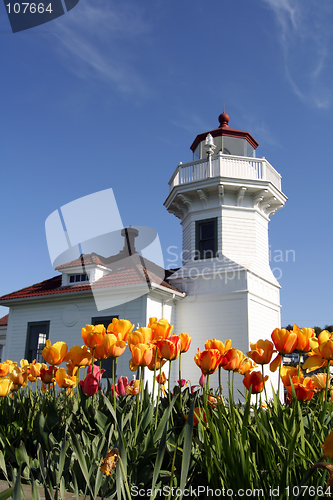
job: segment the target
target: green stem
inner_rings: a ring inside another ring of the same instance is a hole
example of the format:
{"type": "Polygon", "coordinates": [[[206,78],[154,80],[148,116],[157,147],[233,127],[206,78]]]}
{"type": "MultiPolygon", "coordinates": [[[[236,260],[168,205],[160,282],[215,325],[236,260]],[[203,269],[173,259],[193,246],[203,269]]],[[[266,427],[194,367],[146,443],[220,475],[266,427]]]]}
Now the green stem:
{"type": "Polygon", "coordinates": [[[160,366],[159,376],[158,391],[156,407],[155,420],[155,430],[156,432],[157,424],[158,415],[159,403],[160,398],[161,384],[161,380],[162,366],[162,362],[160,366]]]}
{"type": "Polygon", "coordinates": [[[221,374],[222,367],[223,366],[219,365],[218,372],[219,388],[219,394],[221,397],[222,393],[222,389],[221,374]]]}
{"type": "Polygon", "coordinates": [[[265,397],[267,405],[268,403],[268,399],[267,395],[266,386],[264,378],[264,365],[260,365],[262,366],[262,376],[264,387],[265,397]]]}
{"type": "Polygon", "coordinates": [[[182,385],[181,376],[181,352],[179,355],[179,380],[180,396],[180,405],[182,408],[182,387],[181,383],[182,385]]]}
{"type": "Polygon", "coordinates": [[[121,458],[119,458],[119,462],[122,470],[123,479],[125,486],[125,487],[127,494],[129,500],[133,500],[132,499],[130,492],[129,487],[127,480],[127,479],[124,468],[123,463],[121,458]]]}
{"type": "Polygon", "coordinates": [[[233,404],[235,404],[234,391],[234,385],[235,371],[233,371],[232,380],[232,398],[233,404]]]}
{"type": "Polygon", "coordinates": [[[142,411],[143,402],[144,392],[143,388],[144,382],[144,366],[141,367],[140,385],[140,414],[142,411]]]}
{"type": "Polygon", "coordinates": [[[152,400],[152,404],[154,404],[155,389],[156,375],[156,368],[157,360],[158,350],[157,346],[155,346],[155,350],[154,367],[154,372],[153,385],[152,400]]]}
{"type": "Polygon", "coordinates": [[[327,369],[326,379],[326,383],[324,399],[324,405],[322,413],[321,422],[322,424],[323,422],[326,414],[327,408],[327,398],[328,388],[330,376],[330,360],[328,360],[327,369]]]}
{"type": "Polygon", "coordinates": [[[280,389],[281,373],[281,366],[282,360],[279,366],[278,384],[278,386],[277,399],[280,400],[280,389]]]}
{"type": "MultiPolygon", "coordinates": [[[[168,385],[168,390],[169,404],[171,407],[171,394],[170,387],[171,369],[171,361],[169,361],[169,368],[168,385]]],[[[171,423],[173,427],[174,425],[172,409],[171,411],[171,423]]]]}
{"type": "Polygon", "coordinates": [[[115,363],[116,358],[113,358],[112,361],[112,371],[113,389],[113,404],[115,413],[116,415],[116,393],[115,380],[116,376],[115,363]]]}
{"type": "MultiPolygon", "coordinates": [[[[139,412],[139,405],[140,389],[139,392],[136,396],[136,415],[135,428],[134,443],[134,447],[136,443],[137,433],[138,416],[139,412]]],[[[136,380],[140,380],[140,374],[139,376],[140,371],[140,367],[138,367],[137,372],[136,380]]]]}

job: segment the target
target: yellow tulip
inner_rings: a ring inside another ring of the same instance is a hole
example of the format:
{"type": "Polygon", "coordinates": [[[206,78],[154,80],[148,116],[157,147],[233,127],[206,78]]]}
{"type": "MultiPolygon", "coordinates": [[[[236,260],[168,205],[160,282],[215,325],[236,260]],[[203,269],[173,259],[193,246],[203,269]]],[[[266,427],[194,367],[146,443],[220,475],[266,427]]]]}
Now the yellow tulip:
{"type": "Polygon", "coordinates": [[[63,361],[67,353],[68,348],[66,342],[56,342],[52,347],[51,342],[48,338],[46,341],[46,345],[43,350],[42,355],[47,363],[51,365],[60,365],[63,361]]]}
{"type": "Polygon", "coordinates": [[[225,341],[225,343],[219,340],[213,339],[205,341],[205,349],[215,349],[219,350],[220,354],[223,355],[229,350],[231,349],[232,341],[229,339],[225,341]]]}
{"type": "MultiPolygon", "coordinates": [[[[68,361],[69,362],[73,365],[79,367],[86,366],[90,365],[92,358],[92,354],[88,349],[86,345],[82,346],[75,346],[71,347],[70,351],[66,354],[64,361],[68,361]]],[[[97,359],[96,356],[95,354],[95,358],[97,359]]]]}
{"type": "Polygon", "coordinates": [[[326,457],[333,458],[333,431],[331,431],[331,432],[326,438],[323,445],[320,446],[323,448],[323,452],[326,457]]]}
{"type": "Polygon", "coordinates": [[[251,358],[255,363],[262,365],[270,363],[274,349],[274,344],[268,340],[264,340],[260,339],[255,343],[250,343],[251,351],[247,352],[247,356],[251,358]]]}
{"type": "Polygon", "coordinates": [[[77,378],[74,376],[69,376],[64,368],[59,368],[57,371],[55,376],[57,385],[61,388],[67,388],[76,386],[77,382],[77,378]]]}
{"type": "Polygon", "coordinates": [[[140,327],[140,328],[129,334],[127,340],[129,346],[139,344],[147,344],[151,342],[153,337],[153,332],[151,328],[147,327],[140,327]]]}
{"type": "Polygon", "coordinates": [[[106,334],[106,331],[104,325],[99,324],[101,325],[86,325],[81,331],[83,340],[86,346],[87,346],[93,349],[103,344],[103,340],[106,334]]]}
{"type": "Polygon", "coordinates": [[[0,380],[0,397],[4,397],[7,396],[11,389],[13,384],[12,380],[11,380],[8,378],[1,377],[0,380]]]}
{"type": "Polygon", "coordinates": [[[134,323],[133,325],[130,321],[123,319],[113,318],[112,323],[109,324],[107,329],[107,333],[110,334],[114,334],[117,338],[118,340],[123,341],[127,341],[127,337],[129,333],[131,333],[134,328],[134,323]]]}
{"type": "Polygon", "coordinates": [[[173,325],[170,325],[168,321],[167,320],[163,318],[158,321],[156,317],[151,317],[149,321],[148,327],[153,330],[153,338],[161,338],[165,339],[169,337],[171,334],[173,329],[173,325]]]}

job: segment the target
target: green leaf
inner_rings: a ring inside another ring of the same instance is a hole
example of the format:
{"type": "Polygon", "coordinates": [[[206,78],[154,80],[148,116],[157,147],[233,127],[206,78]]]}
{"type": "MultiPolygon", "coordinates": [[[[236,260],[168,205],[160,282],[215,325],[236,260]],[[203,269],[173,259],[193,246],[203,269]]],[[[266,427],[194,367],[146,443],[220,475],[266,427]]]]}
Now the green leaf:
{"type": "MultiPolygon", "coordinates": [[[[156,458],[154,470],[153,474],[152,487],[151,486],[152,491],[153,493],[154,492],[156,484],[160,471],[165,453],[166,447],[166,446],[167,424],[165,424],[164,430],[162,436],[159,446],[156,458]]],[[[151,498],[150,496],[151,500],[156,496],[152,493],[151,498]]]]}
{"type": "Polygon", "coordinates": [[[16,481],[15,479],[13,494],[12,499],[15,500],[21,500],[21,467],[20,465],[17,472],[16,481]]]}
{"type": "Polygon", "coordinates": [[[12,487],[5,490],[0,493],[0,500],[6,500],[11,497],[12,497],[14,491],[14,487],[12,487]]]}
{"type": "Polygon", "coordinates": [[[190,463],[192,446],[193,427],[194,415],[194,409],[196,404],[197,394],[195,394],[185,426],[185,430],[184,445],[183,450],[181,471],[180,484],[180,489],[182,492],[180,496],[180,500],[183,496],[183,491],[184,491],[188,476],[188,472],[190,463]]]}

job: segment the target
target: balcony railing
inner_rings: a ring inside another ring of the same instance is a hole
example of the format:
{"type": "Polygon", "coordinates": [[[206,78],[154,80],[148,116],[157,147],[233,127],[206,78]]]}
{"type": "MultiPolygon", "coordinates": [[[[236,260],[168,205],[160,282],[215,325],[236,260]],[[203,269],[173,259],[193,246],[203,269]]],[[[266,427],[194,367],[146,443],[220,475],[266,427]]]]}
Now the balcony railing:
{"type": "Polygon", "coordinates": [[[226,155],[220,154],[212,156],[210,160],[206,159],[184,164],[179,164],[169,182],[170,193],[175,186],[194,182],[215,177],[222,177],[242,179],[264,180],[269,181],[277,188],[281,191],[281,176],[270,164],[265,158],[255,158],[226,155]]]}

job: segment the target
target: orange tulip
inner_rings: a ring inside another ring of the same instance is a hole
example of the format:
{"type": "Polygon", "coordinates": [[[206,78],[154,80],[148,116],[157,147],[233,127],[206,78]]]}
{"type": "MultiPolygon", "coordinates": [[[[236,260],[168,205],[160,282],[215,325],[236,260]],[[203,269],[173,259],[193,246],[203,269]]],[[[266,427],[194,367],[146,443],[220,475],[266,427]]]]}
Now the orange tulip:
{"type": "Polygon", "coordinates": [[[78,366],[76,366],[69,362],[66,366],[66,370],[67,374],[71,377],[76,375],[78,371],[78,366]]]}
{"type": "Polygon", "coordinates": [[[233,348],[231,348],[226,352],[224,356],[221,357],[220,363],[223,368],[224,369],[228,371],[238,371],[242,364],[245,358],[245,356],[240,350],[233,348]]]}
{"type": "Polygon", "coordinates": [[[323,452],[325,456],[326,457],[333,458],[333,431],[331,431],[331,432],[326,438],[323,445],[320,446],[323,448],[323,452]]]}
{"type": "MultiPolygon", "coordinates": [[[[202,408],[196,407],[195,409],[194,407],[193,420],[193,426],[198,426],[199,421],[204,420],[202,421],[206,422],[206,419],[204,410],[202,408]]],[[[185,419],[189,418],[188,417],[188,415],[184,415],[185,419]]]]}
{"type": "Polygon", "coordinates": [[[28,368],[29,374],[28,379],[30,382],[34,382],[38,380],[36,379],[40,379],[40,370],[43,368],[47,368],[47,365],[43,363],[39,363],[34,360],[33,362],[29,364],[28,368]]]}
{"type": "Polygon", "coordinates": [[[156,342],[156,344],[158,348],[162,358],[166,359],[170,361],[174,360],[178,358],[181,351],[181,340],[179,336],[172,336],[167,339],[163,339],[156,342]]]}
{"type": "MultiPolygon", "coordinates": [[[[87,366],[91,364],[92,358],[92,354],[88,349],[86,345],[82,346],[75,346],[71,347],[70,351],[65,355],[64,361],[70,361],[71,364],[78,367],[87,366]]],[[[100,359],[98,358],[97,358],[95,353],[95,359],[100,359]]]]}
{"type": "Polygon", "coordinates": [[[11,379],[9,378],[0,377],[0,397],[4,397],[8,395],[12,387],[13,383],[11,379]]]}
{"type": "Polygon", "coordinates": [[[13,383],[15,385],[19,387],[24,387],[27,383],[27,381],[29,373],[27,369],[23,369],[19,367],[15,367],[13,371],[12,371],[10,375],[10,379],[13,383]]]}
{"type": "MultiPolygon", "coordinates": [[[[280,377],[285,387],[290,386],[292,378],[298,375],[298,367],[291,367],[283,365],[281,368],[280,377]]],[[[304,378],[303,377],[303,374],[301,370],[300,372],[300,377],[304,378]]]]}
{"type": "Polygon", "coordinates": [[[0,377],[2,378],[7,376],[10,370],[10,365],[8,363],[4,362],[5,363],[0,363],[0,377]]]}
{"type": "Polygon", "coordinates": [[[164,372],[162,372],[160,377],[160,373],[157,377],[156,375],[156,381],[161,384],[165,384],[168,380],[164,372]]]}
{"type": "Polygon", "coordinates": [[[296,346],[298,340],[298,336],[294,331],[290,331],[283,329],[275,328],[272,333],[271,337],[274,343],[276,350],[281,354],[289,354],[293,352],[296,346]]]}
{"type": "Polygon", "coordinates": [[[139,393],[140,387],[140,381],[138,380],[133,380],[126,386],[125,390],[128,395],[136,395],[139,393]]]}
{"type": "Polygon", "coordinates": [[[321,373],[317,373],[319,374],[312,375],[311,378],[315,387],[318,391],[327,389],[326,388],[327,374],[321,373]]]}
{"type": "Polygon", "coordinates": [[[147,327],[140,327],[140,328],[129,334],[127,340],[129,346],[139,344],[147,344],[151,342],[153,337],[153,332],[151,328],[147,327]]]}
{"type": "Polygon", "coordinates": [[[205,375],[211,374],[215,372],[219,365],[221,357],[220,353],[218,349],[208,349],[200,352],[198,348],[198,352],[195,355],[194,360],[198,367],[201,368],[202,373],[205,375]]]}
{"type": "Polygon", "coordinates": [[[73,387],[77,385],[77,377],[73,376],[69,376],[64,368],[59,368],[56,373],[55,377],[57,385],[61,388],[69,388],[73,387]]]}
{"type": "Polygon", "coordinates": [[[104,338],[103,344],[105,353],[107,358],[115,358],[121,356],[124,352],[126,348],[126,342],[122,340],[118,340],[118,338],[113,334],[107,334],[104,338]]]}
{"type": "Polygon", "coordinates": [[[160,369],[167,361],[167,360],[160,357],[160,353],[157,346],[154,342],[158,342],[155,340],[154,339],[152,344],[149,345],[152,347],[153,351],[152,361],[151,362],[148,366],[148,368],[150,371],[154,371],[155,369],[155,358],[156,348],[158,352],[156,360],[156,371],[160,369]]]}
{"type": "Polygon", "coordinates": [[[249,391],[251,386],[252,388],[252,394],[256,394],[262,392],[264,389],[264,383],[269,379],[268,375],[266,375],[263,381],[262,373],[258,371],[254,372],[250,372],[252,373],[246,372],[243,381],[244,386],[245,386],[249,391]]]}
{"type": "Polygon", "coordinates": [[[250,343],[251,351],[247,352],[247,356],[251,358],[254,362],[261,365],[268,364],[271,360],[274,348],[274,344],[268,340],[264,340],[260,339],[255,343],[250,343]]]}
{"type": "MultiPolygon", "coordinates": [[[[304,378],[300,377],[292,377],[292,383],[294,387],[297,399],[303,401],[307,401],[311,400],[313,396],[315,391],[315,387],[313,382],[311,378],[309,377],[304,378]]],[[[289,394],[292,395],[292,385],[286,387],[289,394]]]]}
{"type": "Polygon", "coordinates": [[[244,373],[251,372],[256,366],[256,365],[253,361],[248,358],[244,357],[244,358],[239,367],[237,371],[238,371],[239,374],[244,375],[246,374],[244,373]]]}
{"type": "Polygon", "coordinates": [[[218,349],[221,355],[223,355],[231,348],[232,342],[229,338],[224,344],[222,341],[214,339],[210,339],[212,340],[207,340],[205,343],[205,349],[218,349]]]}
{"type": "Polygon", "coordinates": [[[165,339],[171,336],[172,331],[173,329],[173,325],[170,325],[168,321],[167,320],[163,318],[159,320],[158,321],[156,317],[151,317],[149,321],[148,327],[152,329],[153,333],[153,338],[161,338],[165,339]]]}
{"type": "Polygon", "coordinates": [[[101,325],[86,325],[81,331],[83,340],[86,346],[91,348],[93,349],[103,344],[103,340],[106,334],[106,331],[104,325],[100,324],[101,325]]]}
{"type": "Polygon", "coordinates": [[[51,365],[60,365],[63,361],[67,353],[68,348],[65,342],[56,342],[52,347],[51,342],[48,338],[46,341],[46,345],[43,350],[42,353],[43,358],[44,356],[45,361],[51,365]]]}
{"type": "Polygon", "coordinates": [[[181,353],[186,352],[188,351],[191,343],[191,336],[186,333],[181,333],[179,336],[179,337],[181,341],[181,353]]]}
{"type": "Polygon", "coordinates": [[[300,329],[296,324],[293,326],[293,330],[297,335],[297,343],[295,347],[296,350],[303,352],[308,352],[311,350],[311,346],[310,339],[311,339],[315,337],[315,333],[313,329],[309,328],[304,328],[300,329]]]}
{"type": "Polygon", "coordinates": [[[136,371],[139,366],[147,366],[151,363],[153,356],[153,348],[146,344],[131,345],[132,358],[129,363],[130,371],[136,371]]]}
{"type": "Polygon", "coordinates": [[[114,334],[117,338],[118,340],[123,341],[127,341],[127,337],[130,332],[134,329],[134,323],[133,325],[130,321],[123,319],[113,318],[111,323],[108,325],[107,332],[109,334],[114,334]]]}

